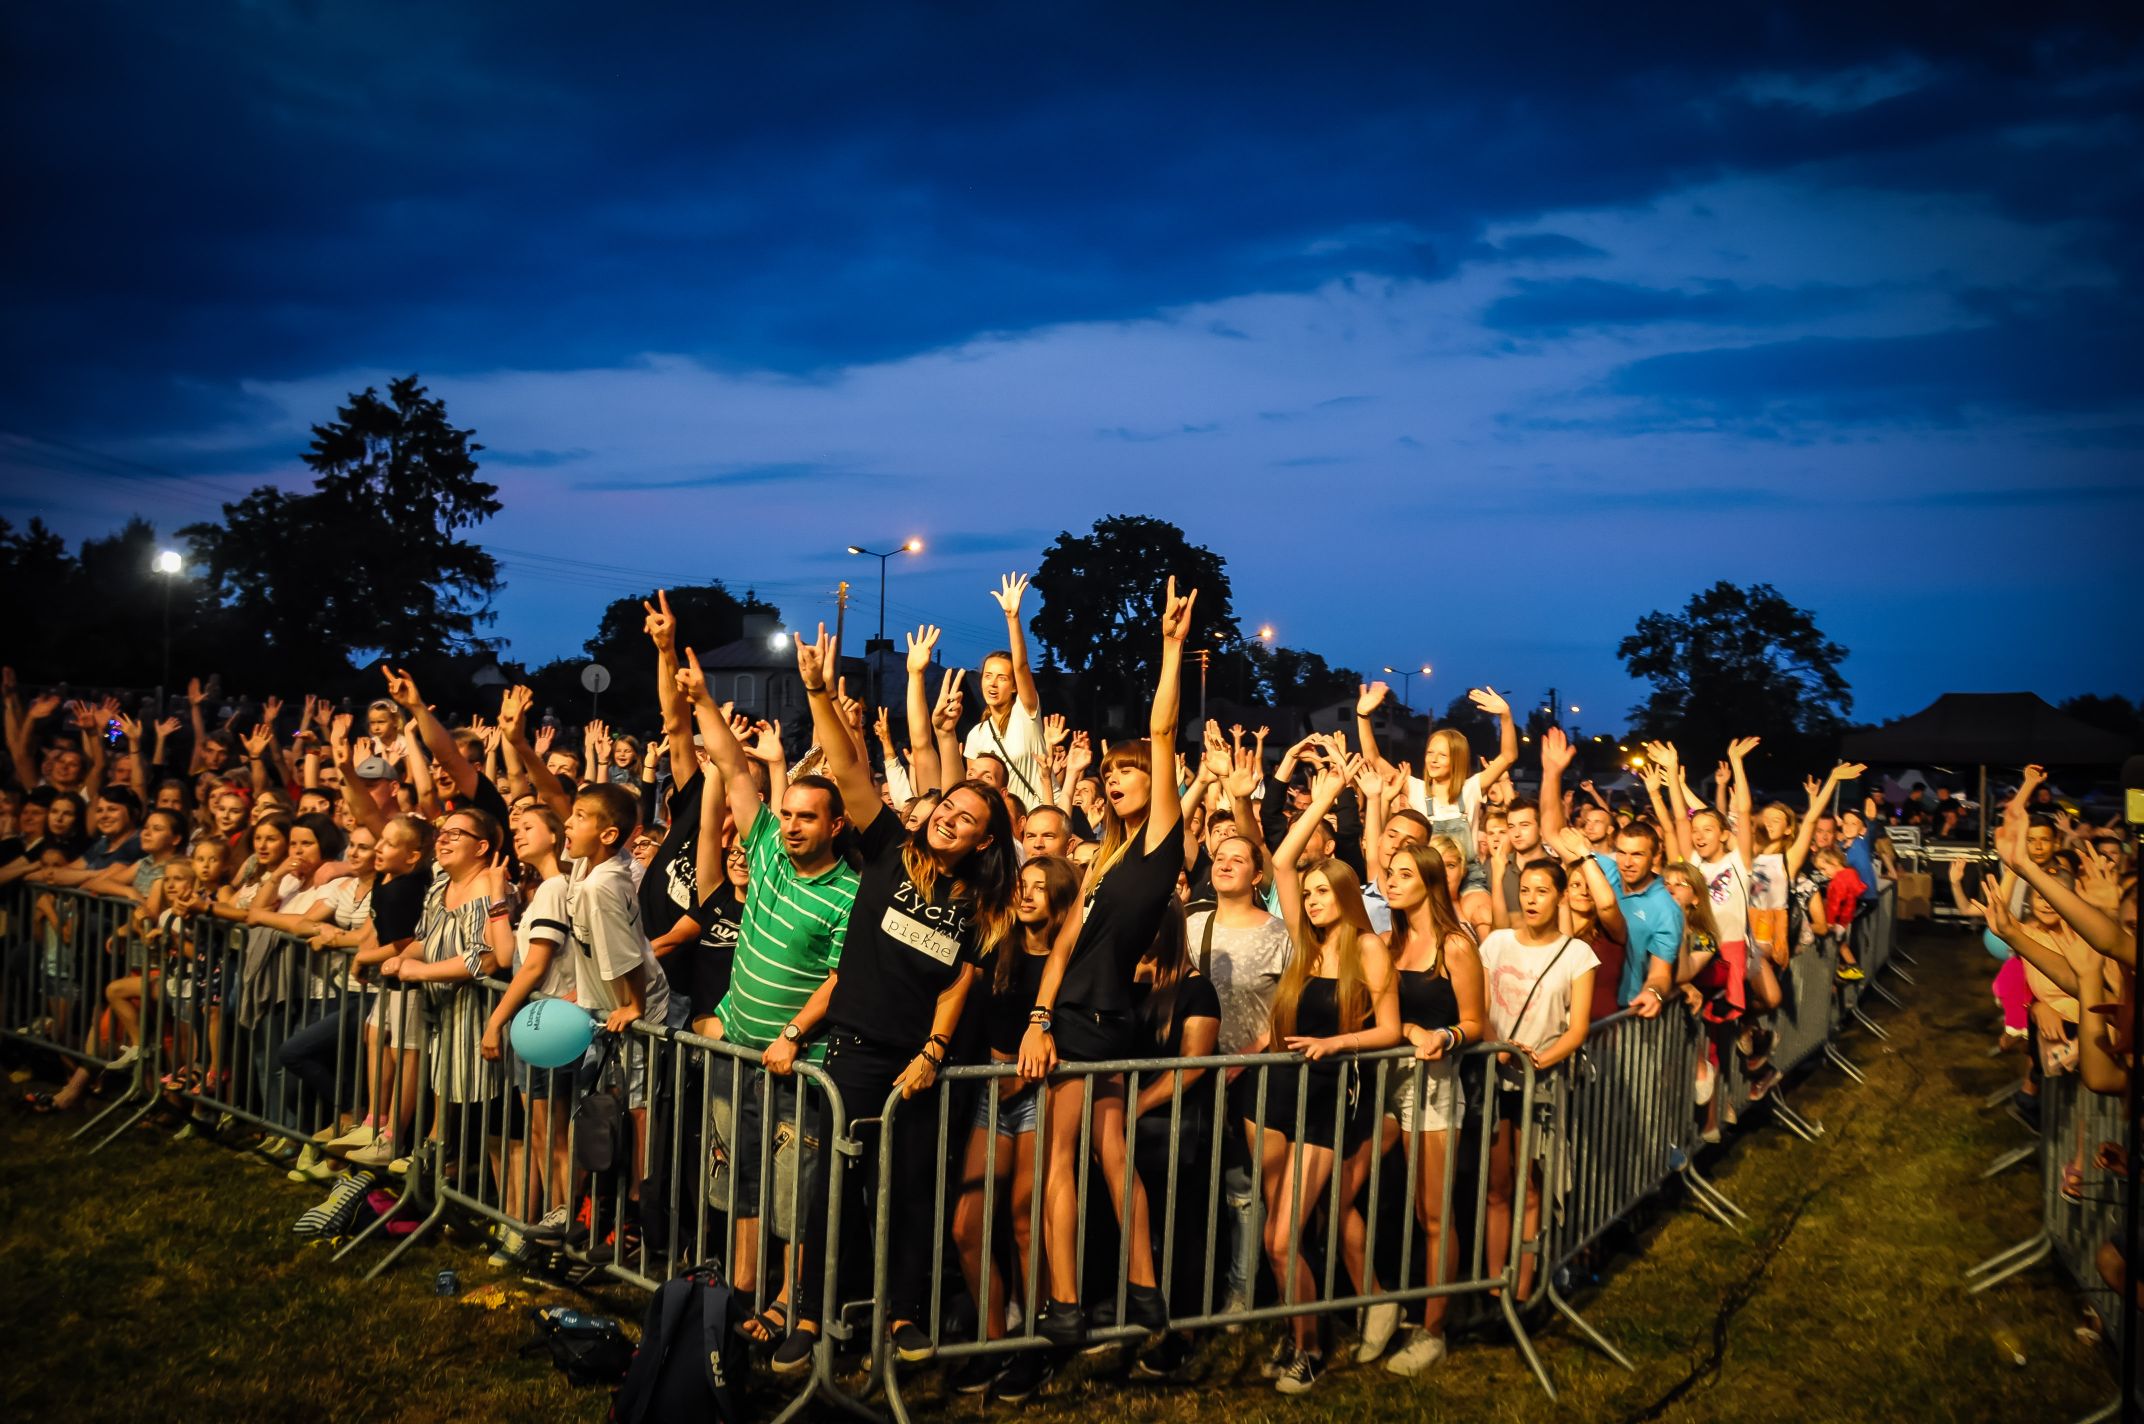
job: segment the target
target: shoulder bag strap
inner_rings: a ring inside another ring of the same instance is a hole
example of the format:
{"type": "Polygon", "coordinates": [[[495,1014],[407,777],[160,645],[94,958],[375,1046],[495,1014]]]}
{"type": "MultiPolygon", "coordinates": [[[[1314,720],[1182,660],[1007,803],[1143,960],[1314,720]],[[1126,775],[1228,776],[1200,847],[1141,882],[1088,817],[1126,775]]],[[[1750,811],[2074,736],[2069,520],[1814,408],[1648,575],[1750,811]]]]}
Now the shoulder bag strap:
{"type": "Polygon", "coordinates": [[[1200,974],[1210,978],[1210,963],[1213,938],[1218,912],[1218,903],[1213,910],[1209,912],[1207,921],[1202,933],[1199,953],[1198,968],[1200,974]]]}

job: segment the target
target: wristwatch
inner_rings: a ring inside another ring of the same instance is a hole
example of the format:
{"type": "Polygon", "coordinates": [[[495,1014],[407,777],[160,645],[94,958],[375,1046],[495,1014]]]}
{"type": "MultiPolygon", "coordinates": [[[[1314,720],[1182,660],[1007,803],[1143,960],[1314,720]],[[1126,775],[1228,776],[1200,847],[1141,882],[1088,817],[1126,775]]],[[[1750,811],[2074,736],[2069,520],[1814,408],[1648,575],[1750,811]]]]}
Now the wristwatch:
{"type": "Polygon", "coordinates": [[[786,1024],[781,1031],[781,1037],[789,1043],[796,1044],[801,1042],[803,1036],[802,1029],[793,1021],[786,1024]]]}

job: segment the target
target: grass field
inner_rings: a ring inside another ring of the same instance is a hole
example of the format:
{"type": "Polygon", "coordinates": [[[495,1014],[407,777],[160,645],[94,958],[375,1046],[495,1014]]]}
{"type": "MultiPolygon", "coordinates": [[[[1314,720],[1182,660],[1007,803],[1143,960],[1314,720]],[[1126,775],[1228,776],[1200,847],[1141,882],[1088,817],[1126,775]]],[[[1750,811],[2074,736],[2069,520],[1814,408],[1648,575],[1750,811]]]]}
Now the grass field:
{"type": "MultiPolygon", "coordinates": [[[[942,1400],[935,1380],[919,1378],[909,1397],[921,1416],[961,1420],[1021,1413],[1049,1424],[1089,1419],[1284,1420],[2038,1421],[2076,1418],[2113,1394],[2106,1353],[2077,1338],[2078,1296],[2046,1266],[1974,1300],[1958,1284],[1967,1265],[2033,1230],[2037,1188],[2025,1170],[1985,1184],[1977,1173],[2022,1130],[1978,1103],[2017,1068],[1983,1054],[1993,1035],[1985,956],[1964,936],[1922,931],[1906,942],[1921,960],[1906,1012],[1878,1008],[1891,1042],[1856,1034],[1846,1042],[1868,1085],[1822,1068],[1793,1094],[1796,1107],[1827,1129],[1815,1146],[1761,1124],[1710,1162],[1711,1176],[1752,1218],[1733,1234],[1670,1198],[1618,1246],[1603,1279],[1578,1293],[1578,1306],[1639,1365],[1628,1374],[1587,1349],[1567,1328],[1544,1326],[1537,1340],[1562,1396],[1550,1405],[1505,1341],[1462,1338],[1440,1370],[1414,1382],[1344,1365],[1304,1400],[1280,1399],[1252,1368],[1266,1341],[1256,1331],[1209,1341],[1187,1385],[1150,1386],[1079,1370],[1025,1407],[942,1400]],[[2000,1357],[1995,1336],[2007,1331],[2028,1359],[2021,1368],[2000,1357]]],[[[66,1139],[74,1120],[8,1112],[0,1116],[0,1320],[13,1344],[0,1367],[0,1417],[21,1420],[598,1420],[607,1397],[568,1386],[547,1360],[516,1357],[529,1325],[520,1310],[478,1308],[469,1293],[497,1279],[539,1301],[591,1302],[496,1273],[469,1239],[425,1245],[378,1283],[289,1235],[290,1220],[319,1197],[242,1153],[158,1131],[133,1132],[92,1158],[66,1139]],[[434,1297],[434,1271],[458,1269],[463,1296],[434,1297]]],[[[623,1290],[593,1303],[637,1325],[645,1299],[623,1290]]]]}

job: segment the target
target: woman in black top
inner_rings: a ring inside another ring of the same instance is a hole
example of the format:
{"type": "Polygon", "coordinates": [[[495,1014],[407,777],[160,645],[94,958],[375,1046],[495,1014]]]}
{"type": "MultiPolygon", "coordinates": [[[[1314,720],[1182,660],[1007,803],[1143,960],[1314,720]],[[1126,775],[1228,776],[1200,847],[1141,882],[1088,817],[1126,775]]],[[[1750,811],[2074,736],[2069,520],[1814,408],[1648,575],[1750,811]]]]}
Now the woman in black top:
{"type": "MultiPolygon", "coordinates": [[[[1036,1160],[1033,1141],[1041,1089],[1023,1078],[992,1079],[996,1089],[994,1122],[991,1091],[980,1094],[965,1154],[953,1229],[971,1296],[977,1302],[986,1339],[1002,1338],[1007,1292],[994,1261],[982,1258],[987,1181],[996,1179],[995,1202],[1001,1220],[1008,1220],[1020,1264],[1020,1282],[1027,1280],[1032,1249],[1030,1227],[1036,1160]]],[[[1014,1064],[1050,949],[1078,901],[1080,874],[1067,859],[1040,855],[1022,866],[1014,912],[1020,932],[1001,942],[982,967],[981,1004],[971,1003],[970,1016],[979,1015],[992,1063],[1014,1064]]],[[[974,1393],[988,1387],[1004,1357],[977,1356],[955,1377],[955,1389],[974,1393]]],[[[1032,1314],[1035,1302],[1024,1300],[1023,1308],[1032,1314]]]]}
{"type": "MultiPolygon", "coordinates": [[[[829,1038],[825,1069],[851,1118],[881,1117],[896,1090],[904,1101],[933,1089],[985,949],[1007,938],[1013,925],[1015,841],[1004,800],[986,783],[965,780],[951,787],[925,825],[909,833],[879,799],[858,745],[833,701],[825,678],[836,665],[837,647],[821,627],[815,643],[797,642],[798,671],[812,709],[815,735],[864,860],[837,966],[762,1058],[771,1072],[788,1072],[802,1042],[824,1026],[829,1038]]],[[[894,1349],[907,1362],[928,1358],[935,1348],[922,1294],[936,1233],[927,1222],[911,1220],[893,1234],[887,1300],[894,1349]]],[[[793,1372],[808,1359],[818,1328],[828,1184],[824,1151],[818,1156],[798,1275],[796,1327],[775,1355],[774,1368],[793,1372]]],[[[892,1114],[893,1189],[912,1211],[927,1211],[934,1182],[936,1110],[922,1102],[892,1114]]],[[[927,721],[916,716],[932,639],[911,641],[909,684],[914,770],[920,784],[939,785],[939,754],[928,744],[927,721]]],[[[875,1197],[878,1173],[863,1169],[846,1178],[864,1197],[875,1197]]],[[[871,1222],[874,1202],[861,1200],[848,1221],[871,1222]]]]}
{"type": "MultiPolygon", "coordinates": [[[[1183,867],[1182,813],[1173,782],[1183,641],[1190,629],[1196,590],[1180,595],[1171,576],[1161,619],[1162,647],[1147,741],[1114,745],[1102,761],[1104,809],[1101,845],[1086,873],[1075,939],[1062,934],[1043,976],[1020,1055],[1023,1075],[1043,1078],[1059,1062],[1099,1062],[1128,1056],[1136,1050],[1132,989],[1136,965],[1152,943],[1183,867]]],[[[1156,1283],[1145,1193],[1125,1160],[1125,1080],[1114,1074],[1096,1077],[1070,1076],[1049,1085],[1043,1130],[1048,1138],[1045,1226],[1049,1297],[1036,1323],[1038,1332],[1059,1345],[1075,1342],[1084,1329],[1078,1301],[1078,1175],[1083,1103],[1092,1091],[1092,1140],[1119,1220],[1129,1219],[1128,1316],[1151,1330],[1166,1326],[1166,1308],[1156,1283]]]]}
{"type": "MultiPolygon", "coordinates": [[[[1452,902],[1441,853],[1419,842],[1397,848],[1385,873],[1386,894],[1394,915],[1387,945],[1397,973],[1402,1034],[1423,1066],[1394,1065],[1379,1152],[1389,1150],[1401,1133],[1419,1138],[1415,1210],[1422,1229],[1429,1284],[1442,1284],[1451,1247],[1441,1232],[1448,1156],[1465,1107],[1456,1054],[1468,1044],[1480,1042],[1486,1030],[1485,984],[1476,945],[1452,902]]],[[[1389,1372],[1415,1375],[1442,1357],[1447,1296],[1431,1296],[1423,1302],[1423,1326],[1385,1363],[1389,1372]]],[[[1398,1322],[1395,1307],[1383,1319],[1370,1321],[1357,1357],[1365,1363],[1379,1353],[1398,1322]]],[[[1351,1209],[1344,1234],[1351,1261],[1361,1259],[1363,1223],[1360,1213],[1351,1209]]]]}

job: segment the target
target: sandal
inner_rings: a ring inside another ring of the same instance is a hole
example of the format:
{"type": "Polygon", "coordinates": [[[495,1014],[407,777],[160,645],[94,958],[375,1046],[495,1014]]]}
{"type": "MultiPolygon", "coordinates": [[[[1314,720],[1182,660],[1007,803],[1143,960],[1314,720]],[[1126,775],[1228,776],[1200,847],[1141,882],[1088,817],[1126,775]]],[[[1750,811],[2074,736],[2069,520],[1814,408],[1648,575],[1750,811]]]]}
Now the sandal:
{"type": "Polygon", "coordinates": [[[735,1328],[736,1334],[756,1347],[772,1347],[780,1344],[787,1337],[789,1321],[785,1304],[779,1300],[771,1302],[759,1312],[739,1322],[735,1328]]]}
{"type": "Polygon", "coordinates": [[[2061,1176],[2060,1193],[2064,1199],[2074,1204],[2083,1204],[2084,1198],[2083,1192],[2084,1174],[2081,1165],[2071,1163],[2063,1167],[2061,1176]]]}
{"type": "Polygon", "coordinates": [[[50,1114],[59,1110],[54,1094],[43,1092],[30,1092],[23,1097],[22,1104],[30,1112],[41,1115],[50,1114]]]}

